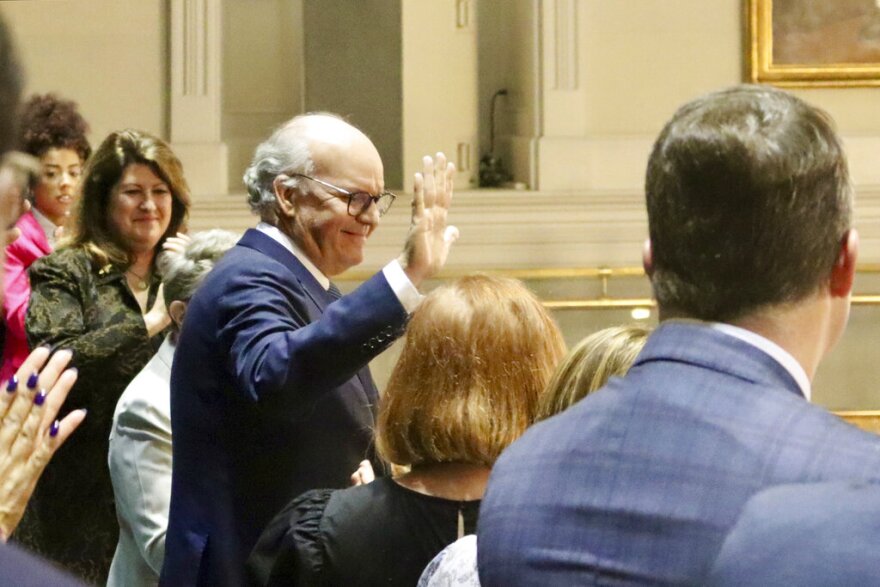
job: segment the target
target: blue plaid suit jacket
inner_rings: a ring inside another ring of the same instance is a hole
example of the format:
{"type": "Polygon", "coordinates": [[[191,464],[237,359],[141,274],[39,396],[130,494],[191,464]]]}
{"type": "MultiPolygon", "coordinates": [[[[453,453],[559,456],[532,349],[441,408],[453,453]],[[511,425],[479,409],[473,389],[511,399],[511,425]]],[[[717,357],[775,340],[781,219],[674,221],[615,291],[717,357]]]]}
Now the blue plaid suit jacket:
{"type": "Polygon", "coordinates": [[[861,482],[830,482],[779,486],[764,491],[750,499],[733,529],[726,539],[707,583],[713,587],[731,587],[745,585],[789,585],[801,587],[843,587],[880,585],[880,486],[861,482]]]}
{"type": "Polygon", "coordinates": [[[494,468],[482,506],[478,530],[478,557],[480,578],[484,587],[507,585],[599,585],[692,584],[703,580],[725,537],[749,497],[768,485],[880,476],[880,439],[854,428],[823,409],[806,402],[793,378],[775,360],[751,345],[698,323],[668,322],[657,329],[625,378],[615,380],[563,413],[533,427],[503,454],[494,468]]]}

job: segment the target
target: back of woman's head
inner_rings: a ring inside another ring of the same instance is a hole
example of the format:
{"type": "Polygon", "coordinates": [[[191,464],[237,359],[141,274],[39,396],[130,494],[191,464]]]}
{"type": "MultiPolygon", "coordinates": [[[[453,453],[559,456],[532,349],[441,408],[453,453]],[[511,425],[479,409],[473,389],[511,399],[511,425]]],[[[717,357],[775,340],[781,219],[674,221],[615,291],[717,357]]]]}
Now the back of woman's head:
{"type": "Polygon", "coordinates": [[[126,167],[133,164],[147,165],[168,186],[172,195],[172,213],[168,228],[157,245],[158,251],[166,238],[184,229],[190,202],[189,187],[184,177],[182,164],[166,142],[159,138],[142,131],[129,129],[111,133],[92,155],[86,166],[81,184],[81,193],[68,244],[87,247],[100,265],[107,262],[126,263],[129,256],[125,243],[121,242],[112,227],[109,217],[110,201],[113,190],[120,180],[126,167]]]}
{"type": "Polygon", "coordinates": [[[544,419],[563,411],[589,394],[604,386],[612,376],[622,376],[627,372],[647,340],[652,329],[639,325],[606,328],[589,336],[576,345],[562,361],[547,387],[547,391],[541,397],[537,419],[544,419]]]}
{"type": "Polygon", "coordinates": [[[377,432],[377,448],[382,456],[393,463],[404,465],[451,462],[492,465],[502,450],[517,438],[535,419],[538,399],[566,347],[557,325],[535,296],[516,280],[474,274],[436,289],[424,299],[410,321],[403,350],[381,400],[377,432]]]}

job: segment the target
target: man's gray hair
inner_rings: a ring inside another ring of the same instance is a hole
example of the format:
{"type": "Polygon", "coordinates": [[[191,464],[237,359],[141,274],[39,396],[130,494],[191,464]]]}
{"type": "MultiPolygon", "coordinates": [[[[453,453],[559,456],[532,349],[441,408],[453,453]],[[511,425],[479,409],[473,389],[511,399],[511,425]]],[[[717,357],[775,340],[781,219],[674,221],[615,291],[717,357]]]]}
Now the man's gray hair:
{"type": "Polygon", "coordinates": [[[170,307],[173,301],[188,301],[192,296],[201,282],[215,264],[239,239],[239,235],[226,230],[214,229],[196,233],[186,245],[182,253],[171,251],[163,251],[158,260],[158,267],[162,277],[166,307],[170,307]]]}
{"type": "MultiPolygon", "coordinates": [[[[304,118],[311,115],[300,115],[276,128],[270,137],[258,146],[250,165],[244,173],[243,180],[248,192],[248,204],[253,212],[260,215],[263,220],[274,222],[276,217],[276,202],[273,184],[276,177],[282,173],[286,175],[297,174],[311,175],[314,171],[314,163],[312,159],[310,145],[311,140],[306,131],[304,118]]],[[[283,184],[287,187],[292,188],[298,184],[298,178],[288,177],[283,184]]]]}

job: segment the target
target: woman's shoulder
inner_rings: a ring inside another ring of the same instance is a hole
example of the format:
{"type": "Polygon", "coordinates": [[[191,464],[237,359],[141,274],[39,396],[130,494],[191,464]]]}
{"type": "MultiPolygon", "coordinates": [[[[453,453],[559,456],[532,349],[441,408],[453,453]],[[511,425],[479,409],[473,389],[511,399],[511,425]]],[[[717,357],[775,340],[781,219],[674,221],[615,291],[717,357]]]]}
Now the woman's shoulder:
{"type": "Polygon", "coordinates": [[[252,585],[273,585],[279,577],[291,578],[297,576],[308,576],[312,573],[319,573],[324,565],[324,554],[322,543],[321,523],[326,505],[337,490],[327,489],[319,489],[309,491],[292,500],[264,529],[247,562],[247,571],[252,585]]]}
{"type": "Polygon", "coordinates": [[[92,273],[94,269],[91,255],[87,251],[80,247],[63,247],[37,260],[32,267],[31,272],[37,272],[44,270],[62,270],[84,274],[92,273]]]}
{"type": "Polygon", "coordinates": [[[37,219],[34,215],[32,209],[20,215],[15,223],[15,227],[25,230],[35,228],[39,228],[39,223],[37,219]]]}
{"type": "Polygon", "coordinates": [[[435,587],[451,585],[462,587],[480,587],[477,564],[477,548],[476,535],[471,534],[463,537],[443,549],[426,567],[419,580],[418,587],[435,587]]]}
{"type": "Polygon", "coordinates": [[[17,251],[32,250],[41,256],[46,254],[50,249],[48,241],[42,228],[32,212],[28,211],[17,219],[15,226],[19,231],[19,236],[7,246],[7,252],[12,251],[17,251]]]}
{"type": "MultiPolygon", "coordinates": [[[[291,501],[279,512],[262,533],[257,550],[278,548],[281,544],[287,542],[289,546],[311,550],[322,541],[326,530],[325,517],[339,520],[342,527],[353,520],[358,520],[381,508],[380,502],[381,496],[389,494],[385,477],[368,484],[344,489],[318,489],[307,491],[291,501]]],[[[335,523],[330,525],[339,528],[335,523]]]]}
{"type": "Polygon", "coordinates": [[[334,491],[326,497],[325,513],[329,516],[342,514],[347,517],[358,515],[365,516],[384,515],[384,508],[388,507],[388,502],[398,500],[402,497],[397,490],[397,484],[389,477],[379,477],[369,483],[334,491]]]}

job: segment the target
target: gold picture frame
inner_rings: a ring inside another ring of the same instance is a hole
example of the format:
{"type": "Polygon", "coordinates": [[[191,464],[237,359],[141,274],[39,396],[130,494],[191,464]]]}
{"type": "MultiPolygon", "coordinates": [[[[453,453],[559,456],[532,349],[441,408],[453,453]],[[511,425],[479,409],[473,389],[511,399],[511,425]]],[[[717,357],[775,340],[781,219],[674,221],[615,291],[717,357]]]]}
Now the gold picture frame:
{"type": "Polygon", "coordinates": [[[751,83],[765,83],[783,87],[833,87],[880,86],[880,1],[869,0],[745,0],[747,25],[747,77],[751,83]]]}

